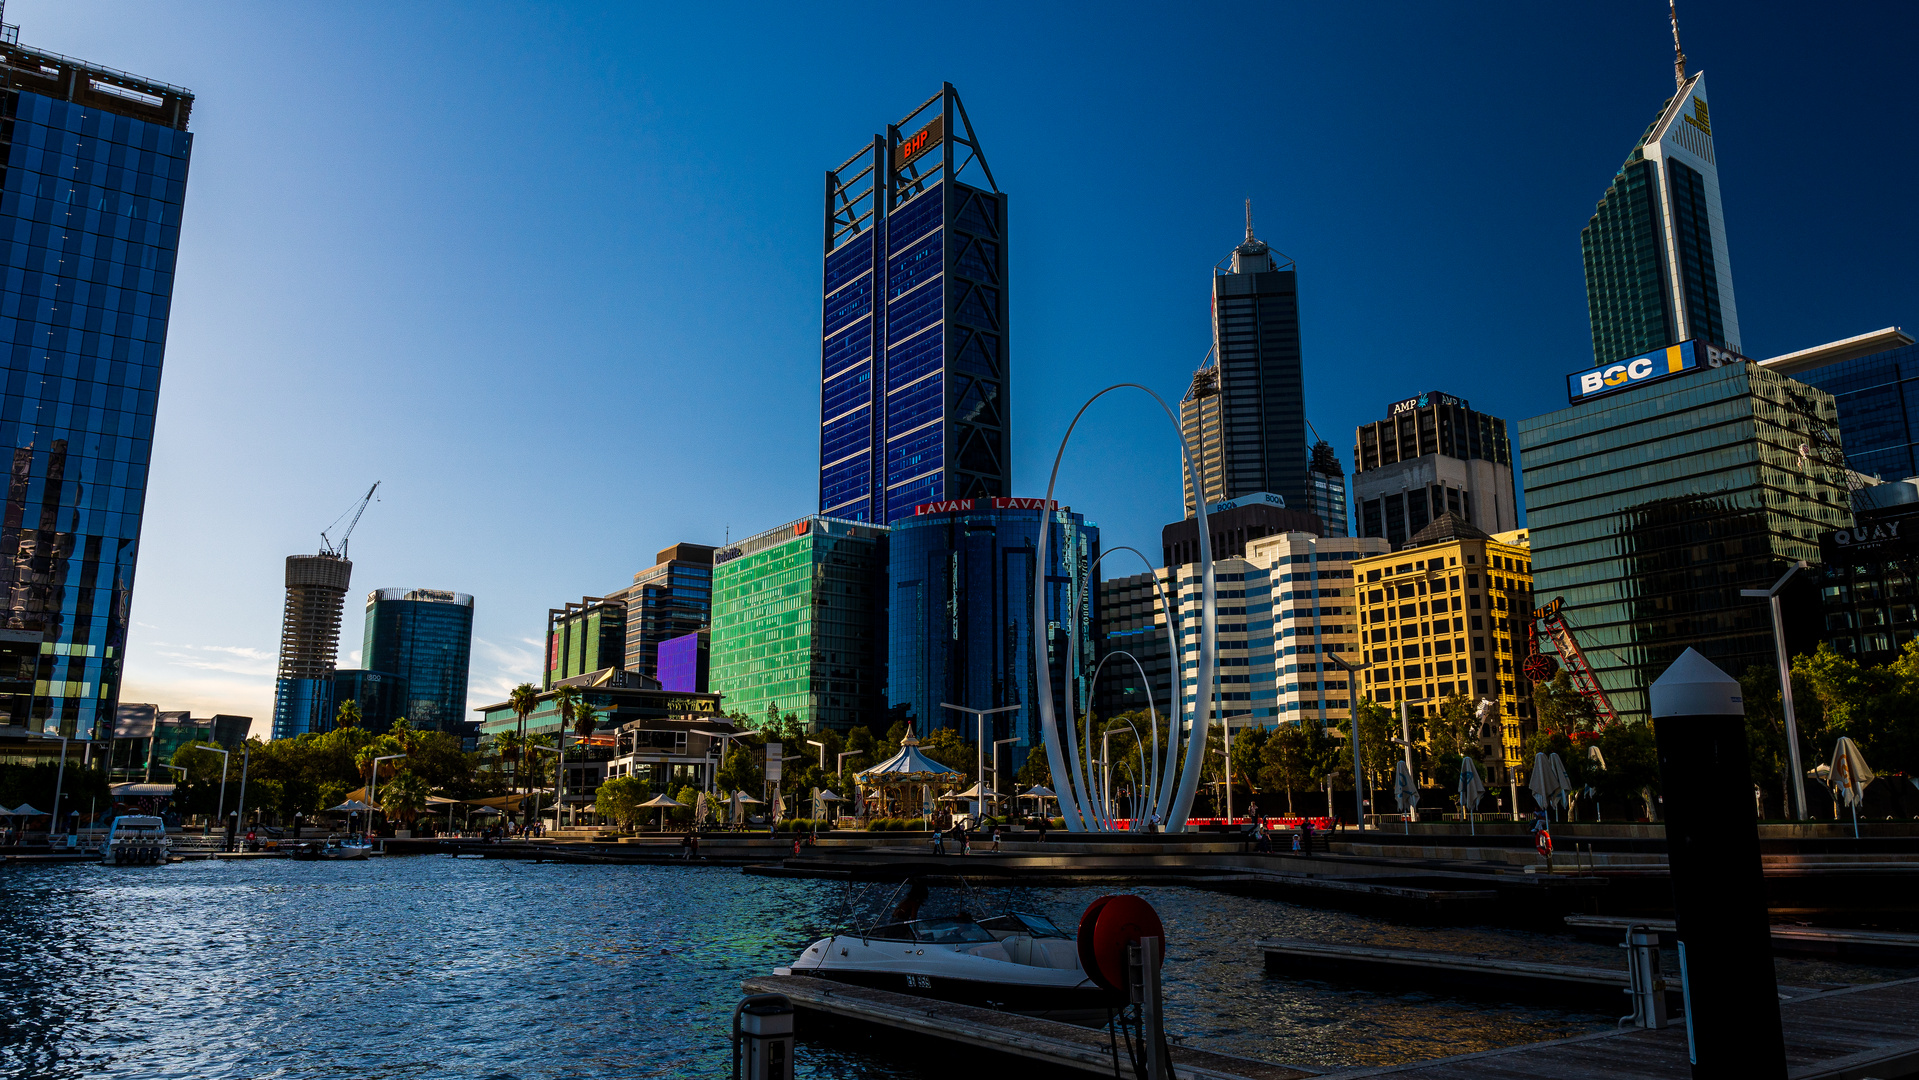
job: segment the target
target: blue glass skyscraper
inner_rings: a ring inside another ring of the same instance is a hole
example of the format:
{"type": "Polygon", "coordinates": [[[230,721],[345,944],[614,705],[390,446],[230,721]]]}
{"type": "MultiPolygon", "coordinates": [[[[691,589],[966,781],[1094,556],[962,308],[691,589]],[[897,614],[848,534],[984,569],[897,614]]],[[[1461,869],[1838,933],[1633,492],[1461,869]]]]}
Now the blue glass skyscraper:
{"type": "Polygon", "coordinates": [[[109,738],[118,700],[192,135],[186,130],[194,98],[188,90],[16,44],[12,26],[0,47],[0,149],[6,164],[0,186],[0,247],[6,275],[0,290],[0,342],[7,347],[5,396],[0,405],[0,436],[12,453],[0,543],[0,584],[6,628],[40,634],[29,716],[2,721],[83,739],[109,738]]]}
{"type": "Polygon", "coordinates": [[[1006,270],[1006,209],[954,88],[948,85],[826,177],[821,380],[820,513],[840,519],[887,523],[928,502],[1010,494],[1006,270]]]}
{"type": "Polygon", "coordinates": [[[478,737],[477,721],[465,715],[474,604],[472,595],[440,590],[378,589],[368,594],[362,657],[366,669],[396,674],[407,687],[404,714],[416,728],[435,729],[470,739],[478,737]]]}

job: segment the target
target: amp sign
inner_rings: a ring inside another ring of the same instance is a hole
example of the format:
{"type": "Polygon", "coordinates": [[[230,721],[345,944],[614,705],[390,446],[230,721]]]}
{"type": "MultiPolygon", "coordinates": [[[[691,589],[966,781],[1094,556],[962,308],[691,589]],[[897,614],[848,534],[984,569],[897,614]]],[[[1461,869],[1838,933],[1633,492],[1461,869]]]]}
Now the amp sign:
{"type": "Polygon", "coordinates": [[[1695,370],[1699,364],[1694,341],[1687,341],[1662,349],[1568,376],[1569,401],[1574,404],[1636,385],[1695,370]]]}

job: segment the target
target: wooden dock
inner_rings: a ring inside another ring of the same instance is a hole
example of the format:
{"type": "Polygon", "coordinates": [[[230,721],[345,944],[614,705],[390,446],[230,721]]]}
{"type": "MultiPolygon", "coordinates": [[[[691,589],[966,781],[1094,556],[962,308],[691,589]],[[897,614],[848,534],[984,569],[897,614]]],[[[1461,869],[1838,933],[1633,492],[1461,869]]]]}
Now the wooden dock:
{"type": "MultiPolygon", "coordinates": [[[[1919,978],[1824,992],[1781,1004],[1789,1080],[1892,1080],[1919,1075],[1919,978]]],[[[1387,1077],[1406,1080],[1691,1080],[1683,1021],[1663,1030],[1628,1029],[1400,1065],[1339,1071],[1326,1074],[1329,1080],[1387,1077]]]]}
{"type": "MultiPolygon", "coordinates": [[[[1295,939],[1265,939],[1257,942],[1269,971],[1339,981],[1436,987],[1459,994],[1519,1002],[1549,1000],[1616,1016],[1631,1010],[1625,993],[1629,978],[1624,967],[1608,969],[1448,951],[1377,947],[1295,939]]],[[[1668,981],[1667,1008],[1675,1015],[1683,1006],[1676,975],[1668,981]]]]}
{"type": "MultiPolygon", "coordinates": [[[[1789,925],[1774,925],[1771,929],[1772,949],[1775,954],[1845,956],[1904,964],[1919,963],[1919,934],[1789,925]]],[[[1622,940],[1627,926],[1641,926],[1660,933],[1663,945],[1676,941],[1676,926],[1672,919],[1645,919],[1622,916],[1572,915],[1565,918],[1564,923],[1577,933],[1622,940]]]]}
{"type": "MultiPolygon", "coordinates": [[[[1115,1075],[1115,1054],[1106,1031],[851,985],[814,977],[789,975],[752,978],[741,983],[746,994],[783,994],[802,1012],[886,1028],[898,1033],[1017,1058],[1020,1062],[1053,1070],[1110,1077],[1115,1075]]],[[[1283,1066],[1182,1046],[1172,1047],[1173,1073],[1180,1080],[1288,1080],[1319,1075],[1322,1070],[1283,1066]]],[[[1119,1076],[1132,1075],[1123,1045],[1119,1050],[1119,1076]]]]}

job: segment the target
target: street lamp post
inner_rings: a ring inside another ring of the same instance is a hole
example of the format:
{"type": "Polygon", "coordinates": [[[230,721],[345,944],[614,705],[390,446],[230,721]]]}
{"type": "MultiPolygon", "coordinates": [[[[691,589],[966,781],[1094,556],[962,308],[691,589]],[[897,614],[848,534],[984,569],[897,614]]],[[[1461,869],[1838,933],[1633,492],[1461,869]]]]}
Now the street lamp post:
{"type": "Polygon", "coordinates": [[[371,833],[371,816],[373,808],[377,808],[377,788],[378,770],[381,763],[388,760],[395,760],[405,758],[406,754],[397,754],[376,757],[373,761],[370,771],[369,788],[368,832],[371,833]]]}
{"type": "Polygon", "coordinates": [[[986,716],[1016,710],[1022,706],[1012,705],[982,710],[943,702],[941,707],[973,715],[977,723],[978,735],[976,748],[978,774],[974,818],[976,827],[984,819],[985,797],[985,761],[986,743],[984,725],[986,716]]]}
{"type": "MultiPolygon", "coordinates": [[[[1015,744],[1021,740],[1017,735],[1006,739],[994,740],[992,749],[993,759],[993,773],[994,789],[1000,799],[1007,801],[1009,806],[1016,807],[1016,803],[1009,799],[1005,788],[1001,786],[998,779],[999,749],[1002,745],[1015,744]]],[[[1010,813],[1004,816],[1011,816],[1010,813]]]]}
{"type": "Polygon", "coordinates": [[[1233,819],[1232,804],[1231,735],[1231,719],[1253,716],[1252,712],[1243,712],[1222,717],[1221,722],[1224,735],[1225,787],[1226,820],[1229,827],[1233,819]]]}
{"type": "Polygon", "coordinates": [[[1769,601],[1781,692],[1788,760],[1787,769],[1791,779],[1789,787],[1793,804],[1789,809],[1796,821],[1805,821],[1808,817],[1799,750],[1798,735],[1790,676],[1790,666],[1783,630],[1782,606],[1779,594],[1792,576],[1809,565],[1800,560],[1789,568],[1768,590],[1741,590],[1742,597],[1763,598],[1769,601]]]}
{"type": "Polygon", "coordinates": [[[47,740],[58,739],[61,744],[60,764],[57,772],[56,791],[52,808],[50,836],[62,829],[60,805],[63,795],[64,772],[67,756],[69,738],[63,735],[53,735],[40,732],[31,734],[34,738],[47,740]]]}
{"type": "Polygon", "coordinates": [[[809,739],[804,741],[809,745],[818,746],[820,755],[819,766],[821,771],[824,773],[826,753],[826,747],[823,742],[809,739]]]}
{"type": "MultiPolygon", "coordinates": [[[[554,803],[555,821],[555,830],[559,829],[559,816],[560,786],[563,781],[563,750],[555,747],[537,746],[536,749],[561,755],[556,764],[555,799],[554,803]]],[[[539,812],[536,801],[534,809],[534,819],[539,820],[539,812]]],[[[560,739],[564,738],[564,726],[560,733],[560,739]]]]}
{"type": "Polygon", "coordinates": [[[1348,706],[1351,734],[1351,746],[1355,792],[1356,828],[1363,831],[1365,827],[1365,785],[1359,723],[1359,711],[1356,706],[1363,671],[1370,669],[1370,662],[1362,666],[1355,666],[1335,653],[1322,654],[1342,668],[1349,675],[1348,706]]]}

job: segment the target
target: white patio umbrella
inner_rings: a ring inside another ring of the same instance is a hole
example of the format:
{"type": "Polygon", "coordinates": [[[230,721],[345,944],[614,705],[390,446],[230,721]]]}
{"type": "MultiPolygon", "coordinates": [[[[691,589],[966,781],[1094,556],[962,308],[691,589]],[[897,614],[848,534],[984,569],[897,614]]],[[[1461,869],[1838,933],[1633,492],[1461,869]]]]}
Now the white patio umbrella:
{"type": "Polygon", "coordinates": [[[769,832],[776,830],[778,823],[784,815],[785,807],[783,793],[776,791],[768,816],[769,832]]]}
{"type": "Polygon", "coordinates": [[[830,789],[823,789],[815,787],[812,798],[815,818],[822,819],[827,817],[829,808],[828,804],[847,801],[830,789]]]}
{"type": "Polygon", "coordinates": [[[1462,754],[1461,769],[1459,783],[1459,796],[1461,808],[1467,812],[1469,819],[1469,835],[1476,835],[1476,822],[1473,811],[1487,789],[1479,773],[1476,762],[1472,757],[1462,754]]]}
{"type": "Polygon", "coordinates": [[[681,808],[685,806],[663,793],[640,805],[640,808],[656,808],[660,810],[659,825],[660,832],[664,832],[664,814],[666,808],[681,808]]]}
{"type": "Polygon", "coordinates": [[[1550,754],[1540,753],[1535,755],[1535,761],[1528,783],[1537,803],[1548,811],[1549,817],[1552,805],[1556,799],[1563,810],[1569,784],[1563,763],[1556,753],[1550,754]]]}
{"type": "MultiPolygon", "coordinates": [[[[1418,784],[1403,759],[1395,763],[1393,782],[1393,794],[1402,814],[1409,814],[1419,805],[1418,784]]],[[[1406,824],[1406,831],[1410,832],[1410,820],[1406,824]]]]}
{"type": "Polygon", "coordinates": [[[1855,837],[1858,837],[1858,805],[1863,799],[1865,790],[1874,778],[1874,774],[1867,765],[1860,750],[1849,737],[1840,737],[1836,744],[1830,768],[1830,782],[1838,798],[1852,809],[1855,837]]]}
{"type": "Polygon", "coordinates": [[[9,812],[11,816],[31,817],[40,816],[45,816],[47,812],[39,810],[26,803],[23,803],[9,812]]]}

